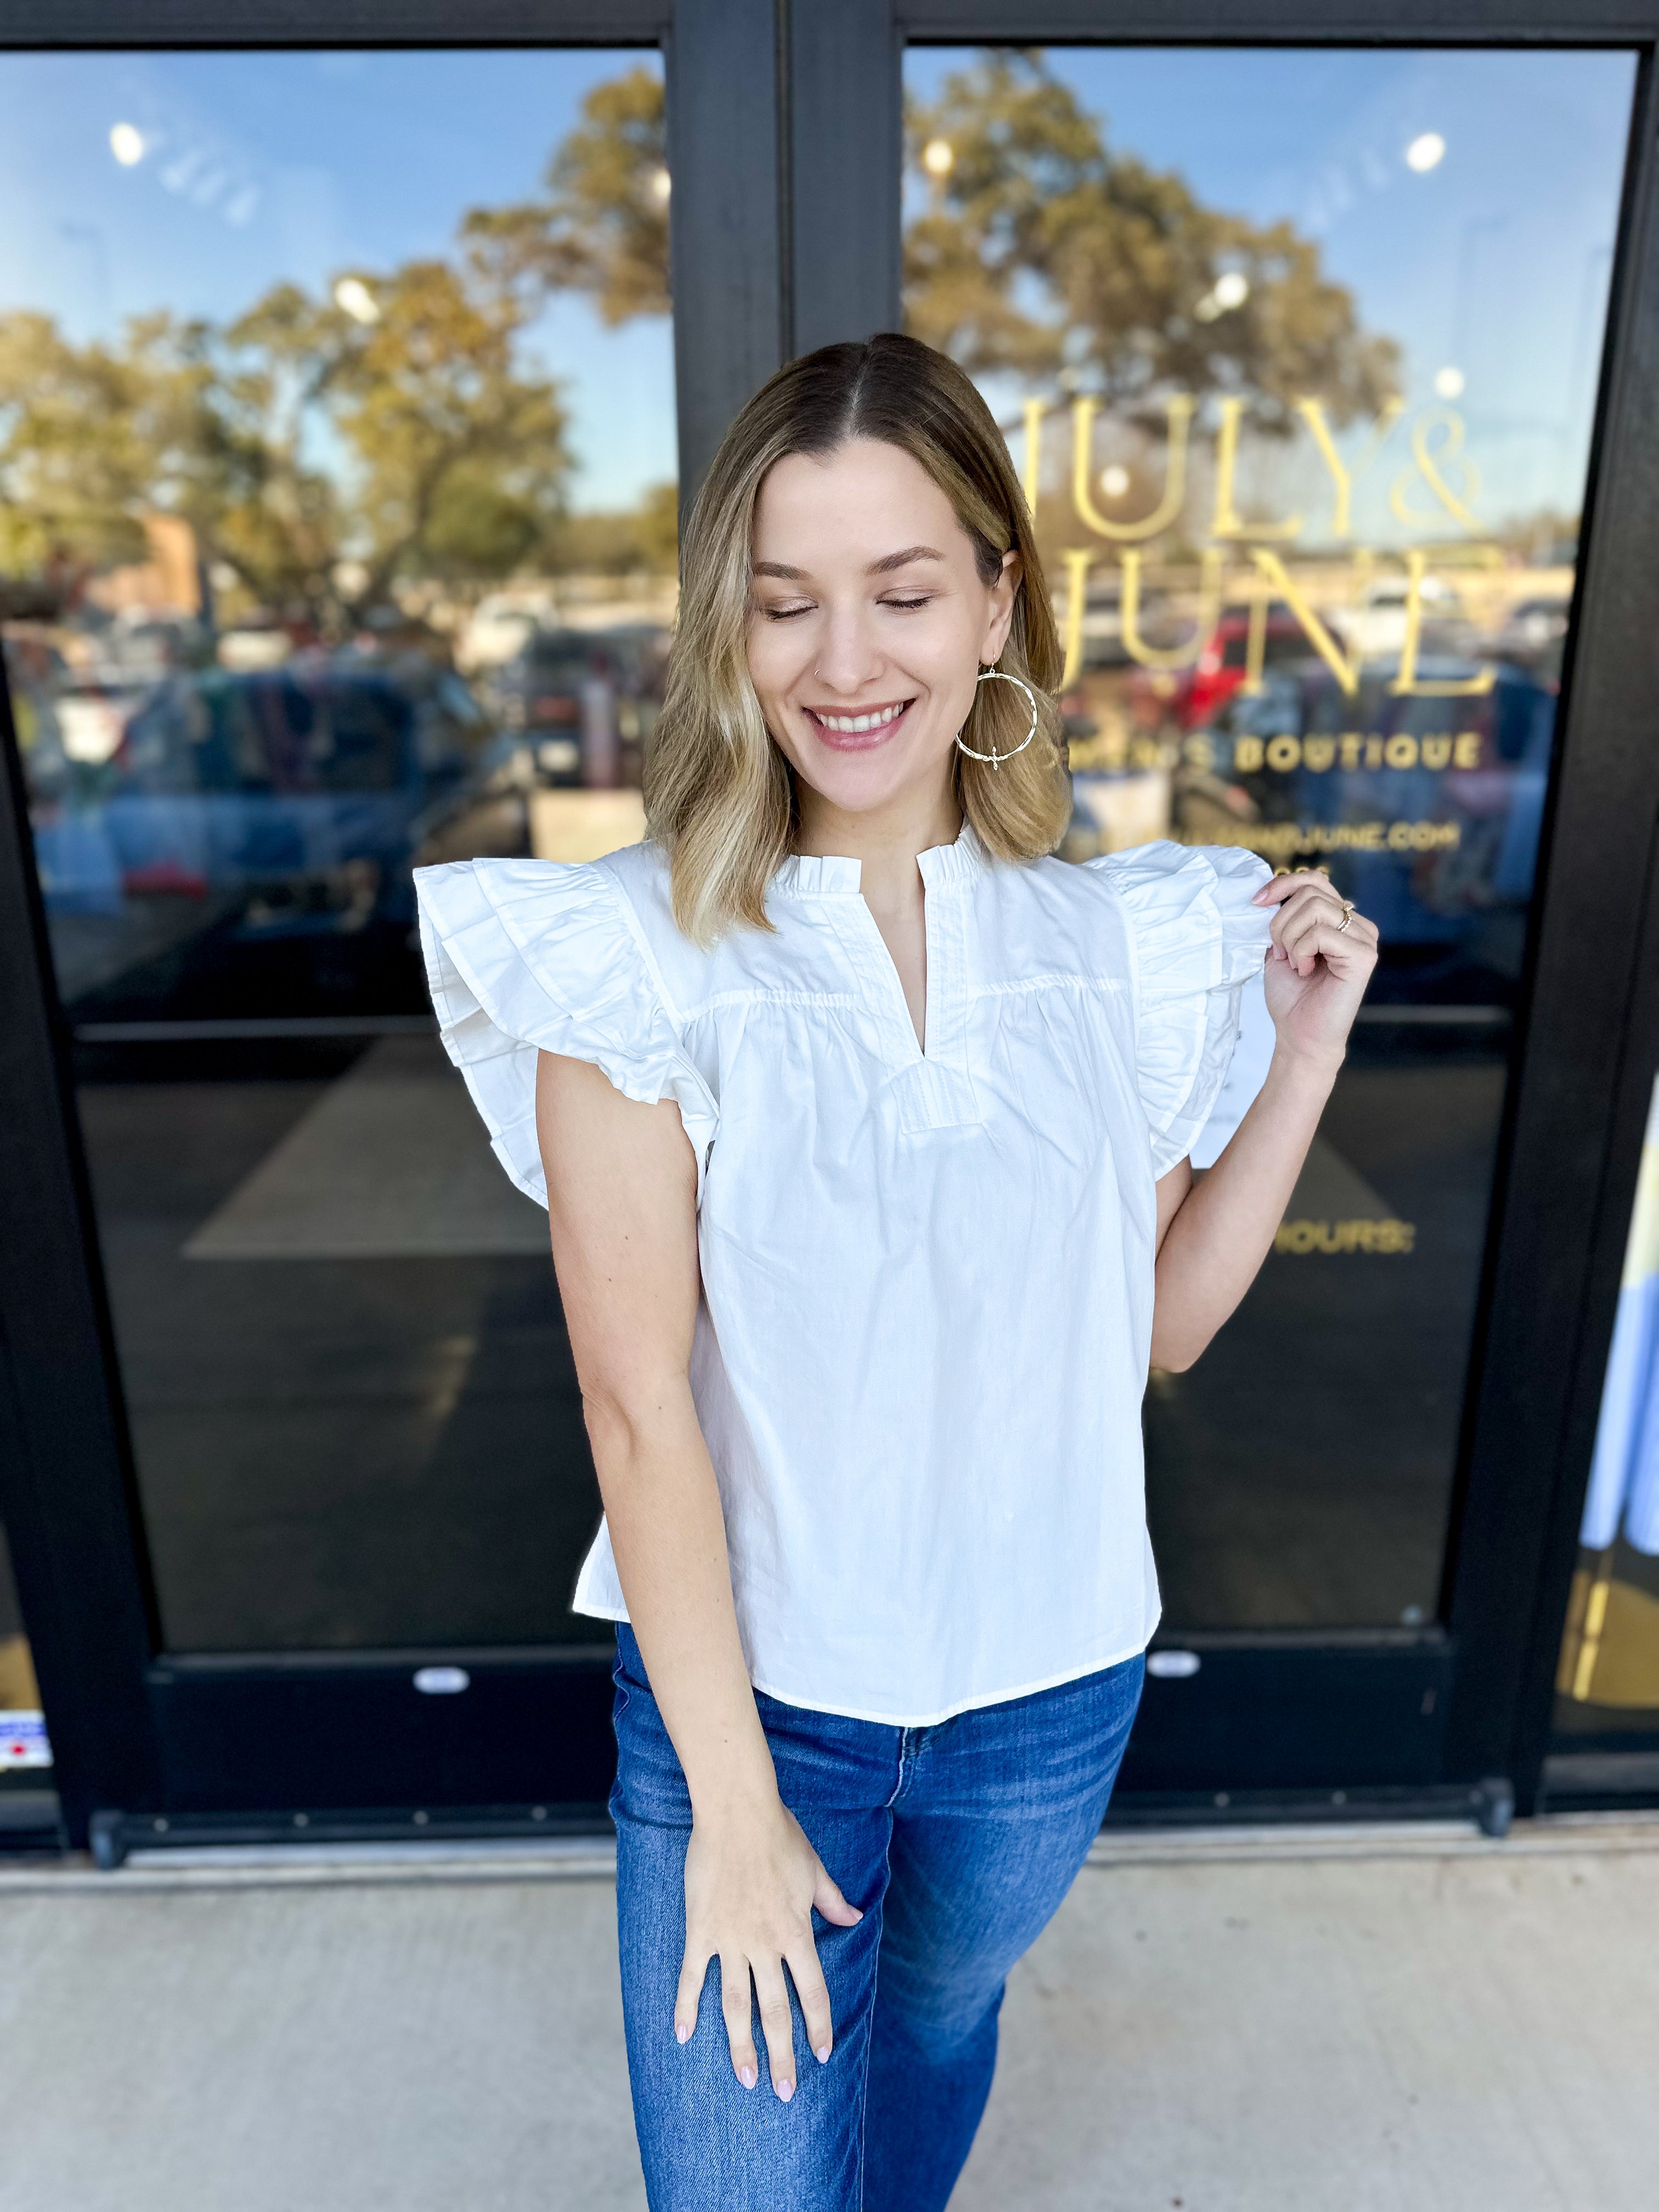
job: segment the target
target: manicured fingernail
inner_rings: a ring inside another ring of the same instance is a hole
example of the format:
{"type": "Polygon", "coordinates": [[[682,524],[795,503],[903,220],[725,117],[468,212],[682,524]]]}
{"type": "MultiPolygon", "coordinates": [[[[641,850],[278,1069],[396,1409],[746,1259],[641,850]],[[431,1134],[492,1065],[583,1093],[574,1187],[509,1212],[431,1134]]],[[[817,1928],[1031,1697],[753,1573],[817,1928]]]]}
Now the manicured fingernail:
{"type": "Polygon", "coordinates": [[[682,2022],[676,2021],[675,2031],[677,2041],[682,2045],[689,2040],[691,2032],[690,2027],[682,2022]]]}
{"type": "Polygon", "coordinates": [[[776,2093],[781,2100],[788,2102],[794,2094],[795,2084],[793,2081],[785,2079],[776,2083],[776,2093]]]}
{"type": "Polygon", "coordinates": [[[830,2056],[830,2045],[827,2043],[818,2047],[815,2055],[820,2063],[827,2063],[830,2056]]]}
{"type": "Polygon", "coordinates": [[[757,2085],[757,2075],[754,2067],[746,2064],[738,2068],[738,2079],[746,2088],[752,2088],[757,2085]]]}

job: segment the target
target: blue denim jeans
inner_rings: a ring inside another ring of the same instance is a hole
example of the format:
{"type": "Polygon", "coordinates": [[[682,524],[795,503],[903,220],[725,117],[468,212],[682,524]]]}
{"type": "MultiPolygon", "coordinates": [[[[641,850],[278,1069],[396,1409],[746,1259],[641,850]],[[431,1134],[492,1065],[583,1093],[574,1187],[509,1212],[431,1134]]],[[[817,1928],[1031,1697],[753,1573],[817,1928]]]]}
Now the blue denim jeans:
{"type": "Polygon", "coordinates": [[[684,1777],[646,1679],[636,1640],[625,1624],[617,1627],[615,1716],[620,1766],[610,1807],[617,1829],[620,1954],[629,2063],[637,2130],[651,2212],[941,2212],[968,2155],[991,2085],[1005,1978],[1062,1902],[1103,1815],[1139,1702],[1145,1666],[1140,1657],[1043,1692],[970,1711],[935,1726],[904,1729],[819,1713],[756,1694],[782,1797],[861,1920],[849,1929],[812,1919],[836,2035],[828,2064],[813,2058],[792,1991],[799,2088],[787,2105],[773,2094],[763,2057],[759,2086],[745,2090],[733,2073],[721,2010],[719,1960],[710,1964],[693,2038],[677,2044],[672,2014],[684,1942],[684,1866],[692,1818],[684,1777]]]}

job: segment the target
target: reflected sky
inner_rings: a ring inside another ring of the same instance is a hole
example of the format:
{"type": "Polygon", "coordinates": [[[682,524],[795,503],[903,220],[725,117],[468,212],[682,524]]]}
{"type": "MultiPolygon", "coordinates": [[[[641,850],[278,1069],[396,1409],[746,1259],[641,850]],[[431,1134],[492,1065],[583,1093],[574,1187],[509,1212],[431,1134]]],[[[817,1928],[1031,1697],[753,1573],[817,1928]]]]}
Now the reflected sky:
{"type": "MultiPolygon", "coordinates": [[[[382,267],[447,250],[464,209],[528,197],[592,86],[658,57],[635,52],[0,54],[0,308],[50,312],[79,341],[114,331],[127,316],[164,306],[180,314],[228,318],[282,278],[316,289],[341,266],[382,267]],[[110,131],[124,122],[144,139],[143,158],[125,167],[112,150],[110,131]]],[[[607,330],[585,300],[566,297],[536,325],[536,348],[568,385],[580,474],[572,494],[580,507],[623,507],[676,473],[671,330],[665,317],[607,330]]]]}

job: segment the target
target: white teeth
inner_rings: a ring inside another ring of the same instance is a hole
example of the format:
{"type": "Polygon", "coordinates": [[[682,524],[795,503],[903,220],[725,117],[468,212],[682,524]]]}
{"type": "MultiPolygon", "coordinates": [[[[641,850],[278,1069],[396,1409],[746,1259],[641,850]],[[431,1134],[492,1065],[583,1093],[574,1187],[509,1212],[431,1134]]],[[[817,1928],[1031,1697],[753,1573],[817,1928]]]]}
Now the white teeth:
{"type": "Polygon", "coordinates": [[[851,717],[836,717],[815,713],[814,718],[824,727],[843,733],[858,733],[886,725],[897,717],[909,702],[906,701],[876,714],[851,717]]]}

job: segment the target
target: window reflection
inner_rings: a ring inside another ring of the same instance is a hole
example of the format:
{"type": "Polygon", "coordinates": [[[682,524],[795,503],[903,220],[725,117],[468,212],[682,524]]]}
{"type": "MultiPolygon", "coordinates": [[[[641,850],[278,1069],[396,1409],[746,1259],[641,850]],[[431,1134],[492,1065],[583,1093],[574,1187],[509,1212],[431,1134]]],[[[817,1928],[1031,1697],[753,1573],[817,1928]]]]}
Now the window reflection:
{"type": "Polygon", "coordinates": [[[665,332],[667,191],[660,67],[650,58],[538,56],[517,72],[544,88],[539,114],[502,56],[458,55],[453,67],[507,138],[431,156],[457,112],[436,56],[8,57],[9,94],[25,125],[0,325],[0,562],[14,701],[64,998],[76,1020],[233,1017],[271,981],[270,945],[284,939],[283,1006],[314,992],[334,1012],[418,1011],[410,867],[454,851],[533,851],[540,841],[603,850],[640,821],[638,807],[586,795],[638,788],[641,744],[655,712],[674,595],[675,497],[665,332]],[[268,105],[279,88],[295,102],[289,136],[320,146],[349,115],[354,134],[320,167],[295,172],[268,105]],[[377,162],[421,172],[405,211],[388,204],[377,162]],[[88,255],[40,250],[54,229],[88,255]]]}
{"type": "Polygon", "coordinates": [[[218,1650],[591,1639],[564,1607],[599,1510],[542,1216],[508,1187],[434,1036],[415,932],[412,867],[481,854],[586,859],[639,837],[641,754],[658,709],[676,592],[676,480],[663,68],[653,52],[545,51],[0,55],[8,128],[0,222],[0,623],[60,996],[76,1042],[78,1096],[165,1634],[173,1647],[218,1650]]]}
{"type": "MultiPolygon", "coordinates": [[[[1147,1403],[1150,1507],[1172,1625],[1185,1628],[1421,1626],[1434,1617],[1498,1127],[1546,811],[1633,79],[1627,54],[1077,48],[911,51],[907,56],[906,304],[908,324],[969,368],[1003,425],[1032,506],[1062,622],[1074,814],[1062,851],[1078,861],[1154,837],[1250,848],[1279,867],[1320,866],[1381,926],[1382,959],[1336,1093],[1261,1278],[1236,1321],[1189,1376],[1153,1376],[1147,1403]]],[[[1262,1067],[1273,1042],[1259,999],[1246,1004],[1243,1062],[1262,1067]]],[[[1206,1166],[1229,1133],[1224,1115],[1194,1158],[1206,1166]]]]}

